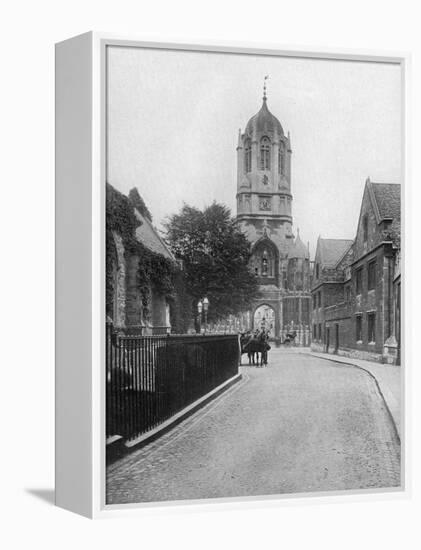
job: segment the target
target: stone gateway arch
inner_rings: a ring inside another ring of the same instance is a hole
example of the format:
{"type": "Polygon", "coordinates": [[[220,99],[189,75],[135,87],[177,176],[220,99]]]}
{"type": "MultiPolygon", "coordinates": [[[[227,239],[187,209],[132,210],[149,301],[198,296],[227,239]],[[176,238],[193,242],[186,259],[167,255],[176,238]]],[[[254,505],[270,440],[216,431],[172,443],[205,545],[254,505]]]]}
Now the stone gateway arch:
{"type": "Polygon", "coordinates": [[[255,309],[253,317],[253,329],[263,329],[269,331],[269,334],[274,334],[275,328],[275,321],[276,317],[274,308],[271,305],[263,304],[255,309]]]}
{"type": "Polygon", "coordinates": [[[237,220],[241,229],[249,241],[252,254],[249,266],[258,278],[261,296],[255,303],[249,316],[251,324],[248,328],[256,328],[263,318],[272,325],[271,338],[282,342],[287,331],[296,330],[301,336],[296,340],[303,345],[309,345],[310,331],[310,288],[311,266],[308,246],[302,242],[299,232],[293,230],[291,175],[291,138],[289,133],[285,133],[279,120],[269,110],[265,88],[262,105],[258,113],[251,117],[243,132],[239,130],[237,150],[237,220]]]}

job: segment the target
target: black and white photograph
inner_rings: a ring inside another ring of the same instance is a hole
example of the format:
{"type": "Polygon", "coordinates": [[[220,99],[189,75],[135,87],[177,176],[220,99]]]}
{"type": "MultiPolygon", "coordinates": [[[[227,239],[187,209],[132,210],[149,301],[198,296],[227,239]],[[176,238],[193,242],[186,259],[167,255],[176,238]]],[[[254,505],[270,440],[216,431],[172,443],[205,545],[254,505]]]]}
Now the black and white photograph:
{"type": "Polygon", "coordinates": [[[106,505],[370,492],[403,490],[401,435],[403,420],[403,359],[401,317],[401,260],[404,256],[401,213],[403,96],[401,65],[393,62],[259,53],[241,53],[113,45],[106,47],[105,116],[106,159],[105,236],[105,385],[106,505]]]}
{"type": "Polygon", "coordinates": [[[307,550],[420,550],[421,461],[419,337],[421,308],[419,214],[421,207],[421,39],[418,3],[356,0],[350,5],[333,0],[284,2],[161,0],[155,2],[83,0],[68,2],[18,0],[2,4],[2,206],[3,237],[2,474],[2,549],[53,550],[143,548],[182,550],[268,549],[307,550]]]}

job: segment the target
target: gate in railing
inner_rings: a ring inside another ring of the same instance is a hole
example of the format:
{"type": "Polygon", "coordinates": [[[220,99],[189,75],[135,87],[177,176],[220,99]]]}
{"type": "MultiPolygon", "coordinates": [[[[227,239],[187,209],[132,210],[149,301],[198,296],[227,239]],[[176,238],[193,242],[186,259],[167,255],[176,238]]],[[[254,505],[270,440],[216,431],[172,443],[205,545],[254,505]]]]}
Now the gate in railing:
{"type": "Polygon", "coordinates": [[[106,427],[107,437],[118,434],[128,439],[132,439],[153,428],[238,373],[239,357],[238,337],[234,335],[189,335],[125,336],[115,332],[111,323],[107,323],[106,332],[106,427]]]}

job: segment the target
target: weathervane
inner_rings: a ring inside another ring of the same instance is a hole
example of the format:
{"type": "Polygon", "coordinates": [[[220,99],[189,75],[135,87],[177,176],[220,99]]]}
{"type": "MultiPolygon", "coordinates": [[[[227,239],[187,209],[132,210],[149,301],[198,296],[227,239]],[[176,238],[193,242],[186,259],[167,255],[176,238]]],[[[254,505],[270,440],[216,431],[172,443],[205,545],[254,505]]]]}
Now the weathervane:
{"type": "Polygon", "coordinates": [[[267,99],[266,92],[266,81],[269,77],[269,75],[266,75],[264,78],[263,95],[263,100],[266,100],[267,99]]]}

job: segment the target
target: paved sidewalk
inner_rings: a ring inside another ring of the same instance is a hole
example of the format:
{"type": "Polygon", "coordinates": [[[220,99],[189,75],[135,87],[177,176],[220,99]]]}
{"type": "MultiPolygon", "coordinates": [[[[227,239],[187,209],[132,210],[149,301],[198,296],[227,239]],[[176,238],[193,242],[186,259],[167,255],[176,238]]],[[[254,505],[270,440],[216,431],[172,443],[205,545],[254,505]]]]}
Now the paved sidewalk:
{"type": "Polygon", "coordinates": [[[316,352],[307,348],[304,353],[308,353],[315,357],[321,358],[327,360],[354,366],[369,372],[376,380],[395,424],[396,429],[400,439],[401,437],[401,400],[403,384],[402,366],[397,366],[367,361],[348,357],[316,352]]]}

